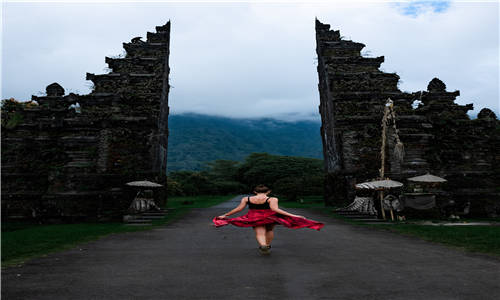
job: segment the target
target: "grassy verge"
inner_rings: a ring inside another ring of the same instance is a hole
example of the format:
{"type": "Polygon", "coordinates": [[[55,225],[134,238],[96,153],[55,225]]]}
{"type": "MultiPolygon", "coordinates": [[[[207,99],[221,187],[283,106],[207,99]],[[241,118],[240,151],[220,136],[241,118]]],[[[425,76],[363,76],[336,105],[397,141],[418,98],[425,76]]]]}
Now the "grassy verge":
{"type": "MultiPolygon", "coordinates": [[[[500,257],[500,226],[484,226],[480,225],[470,226],[456,226],[428,225],[410,224],[398,222],[394,222],[394,224],[368,224],[331,213],[333,217],[351,224],[368,227],[380,230],[385,230],[404,235],[417,237],[427,241],[438,243],[472,252],[484,253],[500,257]]],[[[463,221],[477,221],[474,219],[469,220],[460,220],[463,221]]],[[[487,221],[487,219],[480,219],[483,221],[487,221]]]]}
{"type": "Polygon", "coordinates": [[[450,246],[457,247],[472,252],[477,252],[491,254],[500,257],[500,226],[439,226],[427,225],[401,224],[388,225],[381,224],[377,225],[368,225],[371,227],[387,230],[410,236],[415,236],[428,241],[440,243],[450,246]]]}
{"type": "Polygon", "coordinates": [[[131,232],[148,230],[154,227],[167,224],[180,218],[188,212],[192,208],[203,208],[212,206],[230,199],[234,196],[195,196],[193,197],[173,197],[169,198],[166,208],[171,209],[165,218],[153,221],[153,225],[145,226],[128,226],[122,223],[89,223],[46,225],[36,225],[25,223],[2,223],[1,248],[1,252],[2,267],[18,264],[28,259],[54,252],[72,248],[81,243],[92,241],[113,233],[131,232]]]}
{"type": "MultiPolygon", "coordinates": [[[[382,224],[366,224],[331,213],[331,208],[326,208],[329,215],[346,222],[357,225],[370,227],[381,230],[386,230],[400,234],[417,237],[427,241],[439,243],[472,252],[484,253],[500,257],[500,226],[442,226],[396,223],[390,225],[382,224]]],[[[303,201],[286,201],[286,199],[280,200],[279,205],[285,208],[325,208],[322,196],[308,196],[303,198],[303,201]]],[[[494,219],[463,219],[458,222],[493,221],[498,221],[498,217],[494,219]]],[[[443,220],[428,220],[437,222],[443,220]]]]}

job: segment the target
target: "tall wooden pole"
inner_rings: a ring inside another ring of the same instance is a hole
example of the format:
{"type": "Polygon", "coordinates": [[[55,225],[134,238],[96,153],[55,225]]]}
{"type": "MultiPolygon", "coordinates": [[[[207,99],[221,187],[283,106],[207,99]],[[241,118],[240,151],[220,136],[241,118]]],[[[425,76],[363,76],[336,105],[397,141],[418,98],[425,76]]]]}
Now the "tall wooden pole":
{"type": "MultiPolygon", "coordinates": [[[[389,97],[384,108],[384,115],[382,121],[382,134],[381,157],[380,180],[384,180],[385,172],[385,153],[387,134],[387,126],[388,121],[392,116],[394,124],[394,129],[396,134],[398,146],[401,144],[401,150],[402,148],[402,144],[399,140],[399,138],[397,134],[397,130],[395,124],[395,117],[393,107],[393,102],[389,97]]],[[[384,193],[383,188],[380,192],[380,198],[382,214],[384,220],[386,219],[385,212],[383,205],[384,193]]],[[[390,207],[391,220],[394,221],[394,215],[392,207],[390,207]]]]}
{"type": "MultiPolygon", "coordinates": [[[[387,119],[389,112],[389,106],[386,104],[384,108],[384,114],[382,120],[382,139],[381,152],[380,150],[381,156],[381,161],[380,176],[380,180],[384,180],[385,166],[385,155],[386,139],[387,123],[387,119]]],[[[383,202],[384,193],[382,189],[379,193],[380,197],[380,201],[382,216],[385,221],[386,217],[383,202]]]]}

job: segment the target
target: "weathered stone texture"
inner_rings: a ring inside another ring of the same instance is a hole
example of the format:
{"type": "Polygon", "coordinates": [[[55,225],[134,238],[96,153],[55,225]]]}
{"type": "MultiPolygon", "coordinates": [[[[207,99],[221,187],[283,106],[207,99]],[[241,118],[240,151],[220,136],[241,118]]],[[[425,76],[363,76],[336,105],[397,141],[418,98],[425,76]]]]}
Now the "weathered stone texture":
{"type": "Polygon", "coordinates": [[[410,93],[401,92],[398,88],[399,75],[378,70],[385,57],[369,58],[362,57],[360,52],[365,45],[342,39],[339,31],[330,30],[330,25],[316,21],[316,32],[320,103],[319,110],[322,121],[321,133],[323,141],[326,181],[326,203],[332,205],[342,205],[351,202],[354,196],[354,184],[378,177],[380,166],[381,128],[384,106],[388,98],[394,101],[399,136],[405,147],[405,156],[402,162],[396,159],[394,152],[395,138],[393,129],[389,126],[385,176],[398,180],[430,172],[446,178],[449,182],[442,193],[443,197],[460,201],[471,201],[472,209],[478,214],[492,213],[500,208],[500,192],[497,187],[500,180],[500,123],[491,110],[483,109],[475,120],[470,120],[466,112],[473,108],[472,104],[460,105],[454,102],[460,91],[448,92],[444,83],[436,78],[432,79],[425,91],[410,93]],[[416,109],[411,106],[416,99],[422,102],[416,109]]]}
{"type": "Polygon", "coordinates": [[[137,38],[123,45],[127,53],[123,58],[105,58],[111,73],[98,75],[87,73],[86,78],[94,83],[93,91],[88,95],[65,94],[64,90],[57,82],[47,86],[45,97],[32,96],[37,105],[9,102],[2,111],[2,213],[4,217],[68,218],[105,219],[120,216],[132,201],[133,191],[125,189],[125,183],[134,180],[144,180],[163,181],[166,170],[168,131],[169,52],[170,22],[156,28],[156,33],[148,33],[146,42],[137,38]]]}

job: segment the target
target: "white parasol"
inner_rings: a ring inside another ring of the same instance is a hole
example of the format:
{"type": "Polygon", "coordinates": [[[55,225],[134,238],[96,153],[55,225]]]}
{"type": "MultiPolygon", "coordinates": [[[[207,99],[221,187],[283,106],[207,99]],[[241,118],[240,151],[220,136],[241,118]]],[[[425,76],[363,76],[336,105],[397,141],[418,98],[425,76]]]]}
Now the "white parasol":
{"type": "Polygon", "coordinates": [[[434,183],[447,182],[447,180],[443,178],[427,173],[427,174],[420,176],[409,178],[407,179],[408,181],[417,182],[434,183]]]}
{"type": "Polygon", "coordinates": [[[133,181],[135,182],[130,182],[125,184],[129,186],[140,187],[147,187],[149,188],[162,187],[163,185],[156,183],[148,181],[133,181]]]}
{"type": "Polygon", "coordinates": [[[396,181],[388,179],[384,180],[382,180],[367,182],[356,184],[356,188],[361,189],[379,189],[383,188],[384,189],[395,188],[403,186],[403,183],[396,181]]]}

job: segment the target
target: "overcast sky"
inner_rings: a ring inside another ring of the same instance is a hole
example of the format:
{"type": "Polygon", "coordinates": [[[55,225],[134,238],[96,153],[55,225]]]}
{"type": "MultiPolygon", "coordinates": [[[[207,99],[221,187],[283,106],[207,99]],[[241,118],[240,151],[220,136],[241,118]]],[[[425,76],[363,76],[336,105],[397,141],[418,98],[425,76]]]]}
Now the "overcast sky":
{"type": "Polygon", "coordinates": [[[499,5],[497,1],[480,2],[419,1],[394,3],[386,2],[325,2],[317,1],[313,4],[299,3],[133,3],[116,2],[106,3],[2,3],[2,82],[1,98],[31,99],[31,95],[40,95],[49,83],[58,82],[69,92],[88,94],[90,82],[85,80],[85,72],[100,74],[106,73],[104,57],[123,53],[122,44],[137,36],[145,37],[147,31],[155,32],[155,26],[164,24],[170,19],[172,23],[170,63],[171,67],[170,80],[172,87],[169,100],[172,113],[192,112],[233,117],[275,117],[288,120],[319,118],[314,25],[314,17],[339,29],[343,37],[367,45],[363,52],[367,56],[386,56],[381,70],[398,73],[401,78],[400,89],[404,91],[425,90],[429,81],[435,76],[444,81],[449,91],[460,90],[461,96],[456,99],[459,104],[474,103],[474,115],[483,107],[490,107],[499,115],[499,5]]]}

